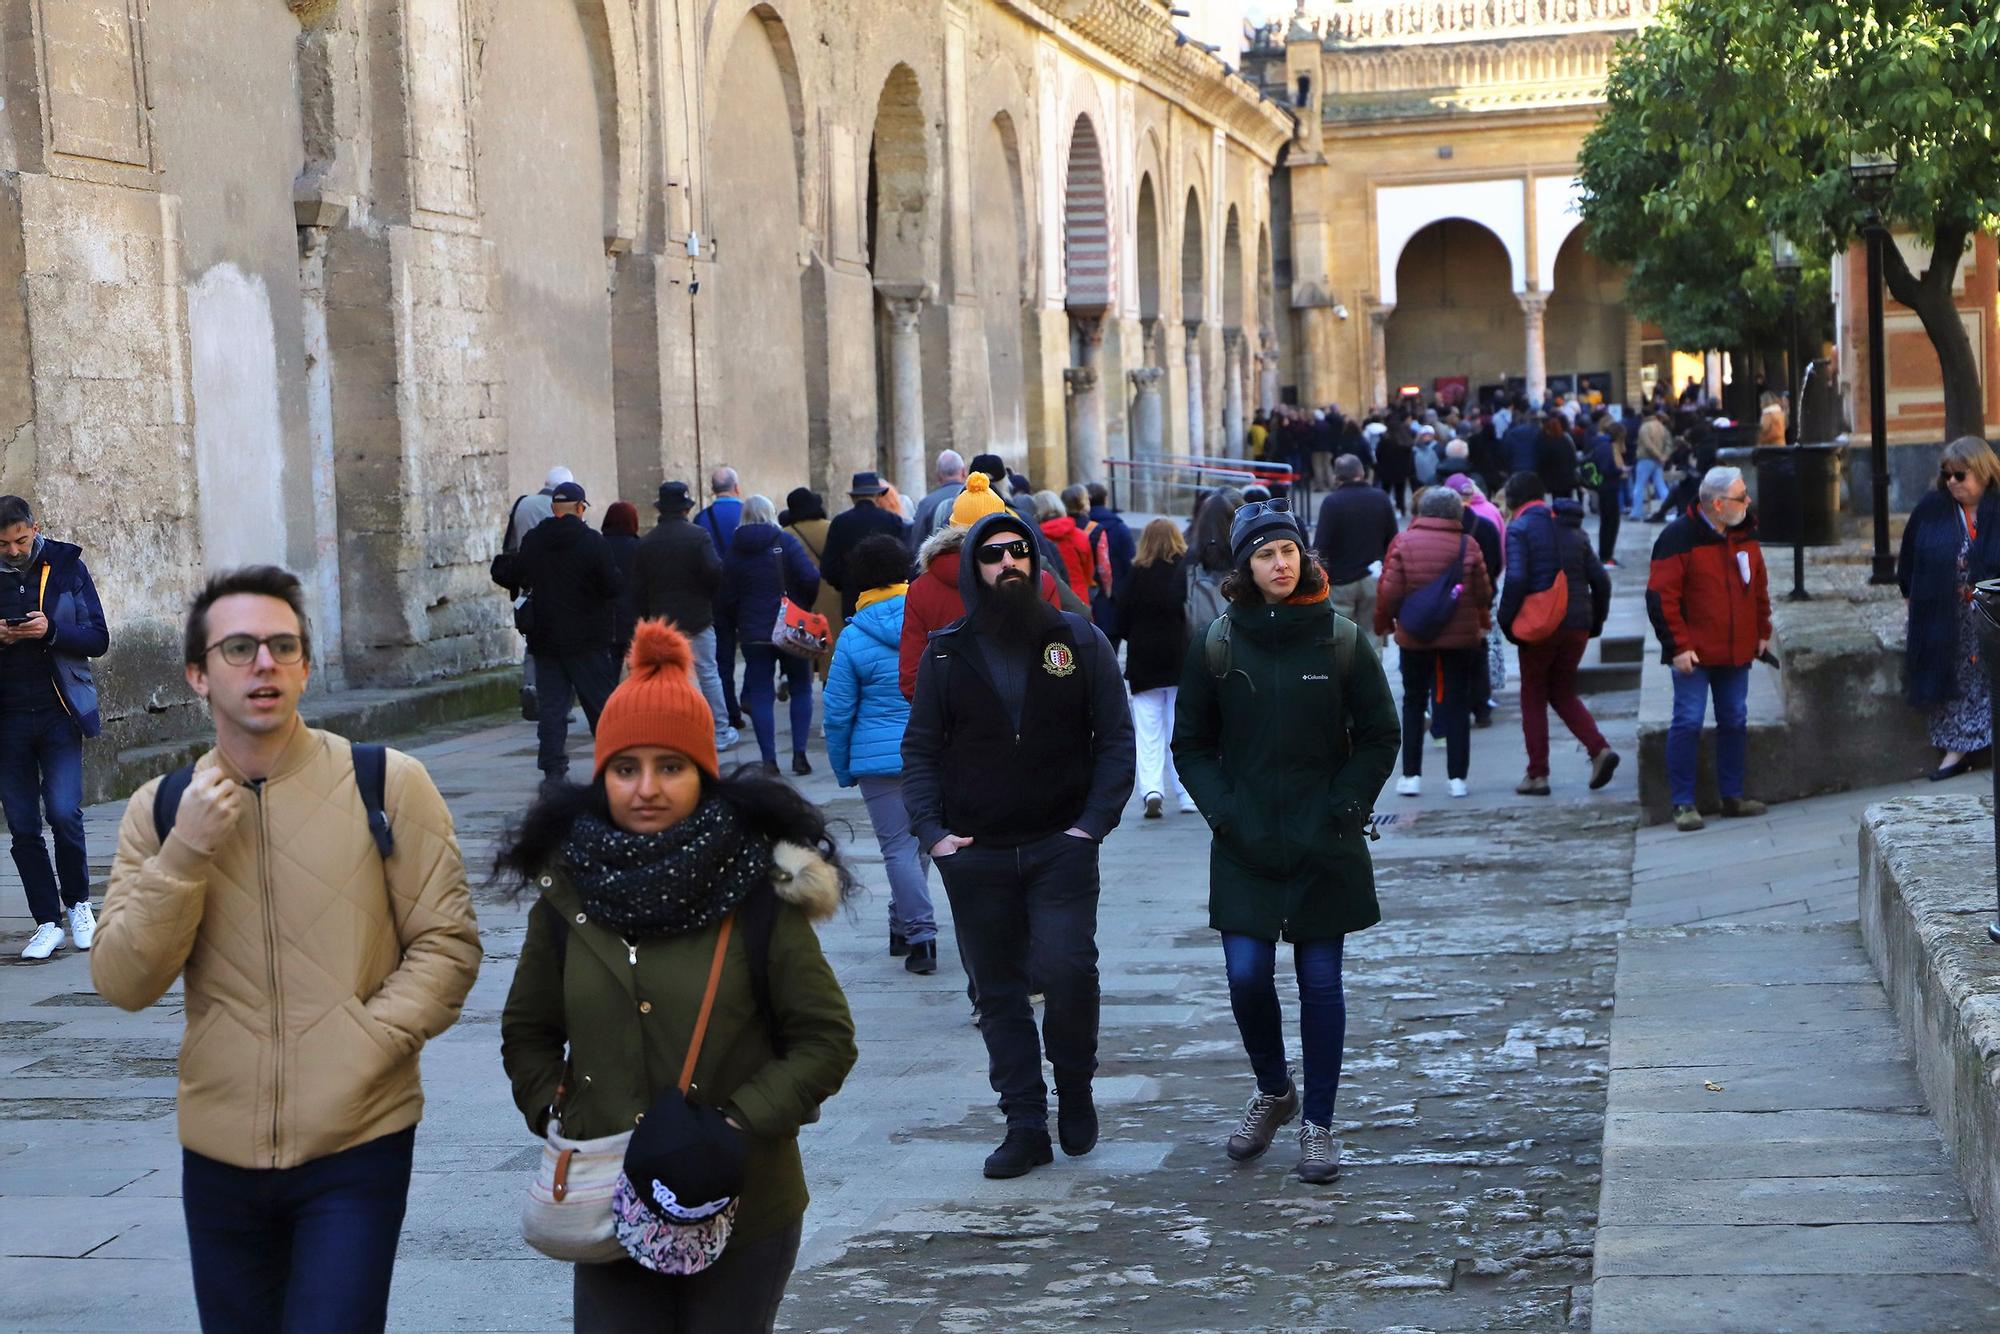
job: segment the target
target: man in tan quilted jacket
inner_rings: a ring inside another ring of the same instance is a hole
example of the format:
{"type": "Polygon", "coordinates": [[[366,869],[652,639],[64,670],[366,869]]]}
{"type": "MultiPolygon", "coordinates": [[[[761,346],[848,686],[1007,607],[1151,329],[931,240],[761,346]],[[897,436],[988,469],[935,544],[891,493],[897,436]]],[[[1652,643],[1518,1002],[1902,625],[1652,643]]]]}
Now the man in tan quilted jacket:
{"type": "Polygon", "coordinates": [[[299,579],[269,565],[217,574],[190,606],[185,651],[187,681],[210,704],[217,744],[200,759],[163,843],[154,826],[155,779],[129,801],[91,961],[99,994],[129,1011],[150,1006],[184,975],[186,1026],[179,1054],[178,1128],[184,1151],[183,1194],[197,1303],[204,1330],[382,1330],[423,1100],[417,1053],[457,1019],[482,955],[453,820],[426,771],[414,758],[389,751],[384,798],[394,850],[382,857],[369,829],[348,740],[307,727],[296,712],[311,666],[299,579]]]}

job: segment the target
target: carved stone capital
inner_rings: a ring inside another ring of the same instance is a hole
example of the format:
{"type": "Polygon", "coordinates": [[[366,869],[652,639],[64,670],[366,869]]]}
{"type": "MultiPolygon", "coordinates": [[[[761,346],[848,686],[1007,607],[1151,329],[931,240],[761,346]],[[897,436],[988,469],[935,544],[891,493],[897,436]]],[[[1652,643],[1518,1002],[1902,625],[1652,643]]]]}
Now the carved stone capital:
{"type": "Polygon", "coordinates": [[[1159,384],[1165,375],[1165,369],[1155,366],[1146,366],[1127,371],[1127,377],[1140,393],[1157,393],[1159,384]]]}
{"type": "Polygon", "coordinates": [[[917,332],[922,312],[926,303],[923,298],[912,296],[884,297],[884,306],[889,316],[892,332],[899,335],[909,335],[917,332]]]}
{"type": "Polygon", "coordinates": [[[1093,367],[1071,367],[1063,369],[1064,380],[1073,396],[1096,390],[1099,382],[1099,371],[1093,367]]]}

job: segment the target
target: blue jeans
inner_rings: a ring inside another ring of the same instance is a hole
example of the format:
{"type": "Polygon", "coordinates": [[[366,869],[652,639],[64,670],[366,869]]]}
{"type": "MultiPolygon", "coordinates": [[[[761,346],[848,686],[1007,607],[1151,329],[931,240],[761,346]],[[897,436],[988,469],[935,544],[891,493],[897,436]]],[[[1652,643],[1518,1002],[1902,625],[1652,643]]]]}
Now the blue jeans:
{"type": "Polygon", "coordinates": [[[927,878],[928,851],[918,847],[903,799],[901,775],[858,775],[858,783],[883,857],[890,888],[889,927],[913,946],[937,939],[935,914],[927,878]]]}
{"type": "Polygon", "coordinates": [[[768,643],[741,643],[740,647],[746,665],[740,702],[751,715],[761,756],[767,764],[775,763],[775,688],[774,669],[782,668],[790,686],[789,713],[794,754],[805,752],[810,733],[812,710],[813,661],[780,651],[768,643]]]}
{"type": "Polygon", "coordinates": [[[244,1169],[183,1150],[183,1199],[198,1312],[204,1331],[281,1331],[285,1334],[343,1334],[384,1330],[393,1268],[410,1183],[414,1127],[287,1169],[244,1169]]]}
{"type": "Polygon", "coordinates": [[[37,924],[59,924],[65,907],[88,901],[91,892],[82,813],[82,735],[76,724],[60,708],[0,712],[0,802],[12,841],[11,852],[37,924]],[[55,861],[53,870],[42,832],[44,813],[55,840],[55,861]]]}
{"type": "Polygon", "coordinates": [[[1660,463],[1653,459],[1642,458],[1636,462],[1632,487],[1632,503],[1630,514],[1635,519],[1644,519],[1647,504],[1665,500],[1669,492],[1660,463]]]}
{"type": "MultiPolygon", "coordinates": [[[[1342,981],[1343,937],[1294,943],[1294,960],[1300,996],[1304,1078],[1303,1108],[1306,1121],[1330,1129],[1341,1069],[1346,1019],[1342,981]]],[[[1292,1086],[1285,1051],[1282,1016],[1275,984],[1276,942],[1224,931],[1222,938],[1232,1008],[1261,1093],[1282,1094],[1292,1086]]]]}
{"type": "Polygon", "coordinates": [[[1698,744],[1711,691],[1714,697],[1717,731],[1715,752],[1719,795],[1725,798],[1743,797],[1747,747],[1747,700],[1750,666],[1732,667],[1696,667],[1689,676],[1673,672],[1673,707],[1667,746],[1667,764],[1672,804],[1695,805],[1698,744]]]}

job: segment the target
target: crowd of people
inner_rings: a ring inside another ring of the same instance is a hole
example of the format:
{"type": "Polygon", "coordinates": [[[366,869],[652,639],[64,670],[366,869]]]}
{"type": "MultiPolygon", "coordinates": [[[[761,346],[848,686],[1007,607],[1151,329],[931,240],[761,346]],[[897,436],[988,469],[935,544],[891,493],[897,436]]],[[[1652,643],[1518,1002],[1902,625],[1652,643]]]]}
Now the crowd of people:
{"type": "MultiPolygon", "coordinates": [[[[1695,745],[1712,699],[1722,815],[1761,813],[1745,790],[1747,675],[1771,642],[1768,584],[1745,479],[1701,459],[1663,414],[1643,418],[1629,467],[1620,422],[1550,407],[1263,422],[1262,445],[1335,421],[1315,523],[1270,489],[1204,491],[1185,520],[1154,516],[1135,534],[1093,482],[1040,491],[994,456],[939,455],[935,489],[908,501],[874,472],[854,473],[840,514],[802,487],[779,508],[718,467],[702,506],[682,479],[660,484],[651,530],[621,501],[593,528],[586,488],[562,467],[511,506],[494,568],[528,643],[521,707],[537,728],[541,786],[505,838],[491,876],[530,909],[502,1020],[500,1064],[543,1161],[524,1191],[523,1238],[573,1266],[578,1329],[770,1329],[798,1252],[807,1197],[797,1133],[843,1085],[862,1040],[814,929],[858,888],[825,814],[780,771],[776,706],[790,708],[791,776],[807,775],[816,701],[833,780],[858,790],[885,865],[889,956],[920,976],[942,966],[932,875],[942,884],[1005,1131],[983,1172],[1009,1178],[1097,1145],[1099,855],[1136,794],[1142,819],[1201,816],[1208,842],[1208,913],[1252,1083],[1241,1118],[1217,1135],[1229,1160],[1253,1161],[1298,1120],[1297,1177],[1311,1185],[1337,1179],[1345,937],[1381,920],[1368,839],[1385,785],[1419,796],[1427,736],[1441,742],[1450,795],[1467,796],[1473,733],[1490,725],[1515,644],[1528,798],[1551,795],[1550,708],[1583,747],[1582,786],[1603,788],[1620,763],[1578,692],[1579,661],[1610,612],[1612,551],[1587,539],[1585,514],[1641,513],[1669,481],[1675,511],[1654,544],[1645,601],[1674,685],[1667,762],[1677,828],[1696,830],[1695,745]],[[1296,1060],[1289,1054],[1274,970],[1279,942],[1292,945],[1300,1014],[1296,1060]],[[587,781],[569,772],[571,702],[594,733],[587,781]],[[1401,706],[1380,655],[1393,638],[1401,706]],[[757,758],[730,762],[750,732],[757,758]]],[[[213,718],[214,747],[129,801],[100,921],[92,915],[81,827],[81,742],[98,724],[89,666],[110,636],[80,549],[43,536],[25,500],[0,496],[0,789],[37,930],[24,954],[46,959],[68,933],[106,1000],[136,1011],[184,982],[179,1111],[188,1246],[203,1327],[382,1329],[423,1104],[417,1054],[456,1020],[483,958],[467,872],[444,800],[417,759],[305,726],[297,713],[314,661],[301,581],[274,566],[216,573],[187,609],[184,676],[213,718]]],[[[2000,461],[1981,441],[1957,441],[1903,538],[1913,702],[1927,709],[1945,779],[1992,741],[1968,590],[2000,568],[2000,461]]]]}

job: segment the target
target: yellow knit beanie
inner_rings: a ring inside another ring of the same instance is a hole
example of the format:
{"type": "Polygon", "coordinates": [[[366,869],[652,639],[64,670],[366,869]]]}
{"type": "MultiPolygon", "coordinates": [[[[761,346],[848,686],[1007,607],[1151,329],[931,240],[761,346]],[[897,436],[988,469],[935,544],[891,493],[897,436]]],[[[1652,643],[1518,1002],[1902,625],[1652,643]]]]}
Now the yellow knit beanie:
{"type": "Polygon", "coordinates": [[[1007,508],[1006,504],[992,489],[991,480],[983,472],[973,472],[968,477],[963,490],[957,498],[951,511],[950,522],[958,526],[969,526],[986,515],[1003,511],[1007,508]]]}

